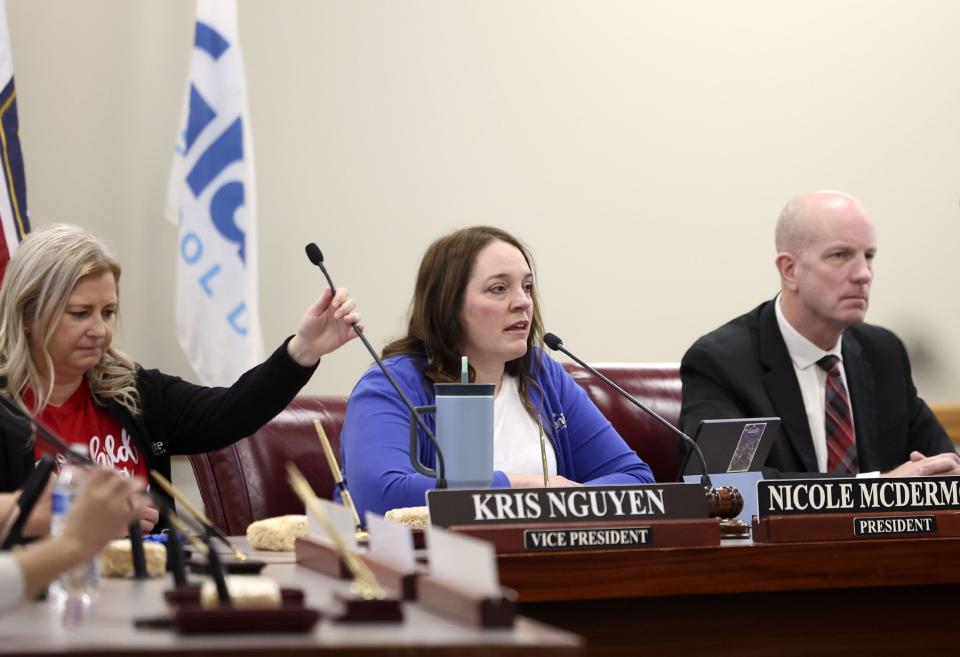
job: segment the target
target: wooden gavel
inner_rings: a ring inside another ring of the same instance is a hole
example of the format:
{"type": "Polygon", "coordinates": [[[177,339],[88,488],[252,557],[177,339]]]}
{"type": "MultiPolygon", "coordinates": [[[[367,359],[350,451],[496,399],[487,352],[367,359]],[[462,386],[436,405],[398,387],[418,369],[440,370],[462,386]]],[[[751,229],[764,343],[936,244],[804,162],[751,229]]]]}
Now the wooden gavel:
{"type": "Polygon", "coordinates": [[[708,506],[708,515],[711,517],[717,517],[723,519],[732,519],[739,515],[743,509],[744,503],[743,496],[737,488],[729,486],[709,489],[706,493],[708,506]]]}

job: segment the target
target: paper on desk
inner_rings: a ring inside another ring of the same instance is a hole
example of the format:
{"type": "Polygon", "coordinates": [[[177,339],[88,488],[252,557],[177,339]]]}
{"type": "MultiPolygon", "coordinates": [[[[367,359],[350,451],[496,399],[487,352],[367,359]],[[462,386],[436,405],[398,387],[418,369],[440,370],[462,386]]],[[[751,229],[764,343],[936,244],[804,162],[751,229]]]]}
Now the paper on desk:
{"type": "MultiPolygon", "coordinates": [[[[352,512],[342,505],[321,498],[319,501],[327,516],[337,533],[348,549],[356,551],[355,523],[352,512]]],[[[313,515],[308,512],[308,535],[327,545],[333,545],[333,542],[313,515]]]]}
{"type": "Polygon", "coordinates": [[[393,521],[387,520],[382,516],[368,511],[366,515],[366,525],[369,536],[369,555],[374,558],[385,563],[389,564],[401,572],[407,573],[415,571],[416,567],[413,545],[412,531],[409,527],[393,521]]]}
{"type": "Polygon", "coordinates": [[[494,547],[491,543],[469,536],[429,525],[426,532],[429,555],[430,573],[433,577],[481,597],[499,598],[501,595],[494,547]]]}

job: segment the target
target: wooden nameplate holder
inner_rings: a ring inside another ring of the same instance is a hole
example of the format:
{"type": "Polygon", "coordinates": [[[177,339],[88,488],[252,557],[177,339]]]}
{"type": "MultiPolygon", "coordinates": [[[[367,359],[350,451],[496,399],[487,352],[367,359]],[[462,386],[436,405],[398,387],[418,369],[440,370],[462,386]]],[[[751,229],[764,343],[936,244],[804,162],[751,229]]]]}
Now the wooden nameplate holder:
{"type": "Polygon", "coordinates": [[[381,586],[396,593],[404,600],[416,600],[418,596],[418,582],[425,572],[410,572],[401,570],[390,564],[366,554],[358,554],[360,558],[374,574],[381,586]]]}
{"type": "MultiPolygon", "coordinates": [[[[164,590],[164,598],[168,604],[175,607],[188,605],[195,606],[200,606],[201,584],[189,584],[184,586],[164,590]]],[[[280,590],[281,596],[281,607],[285,608],[292,607],[305,607],[305,597],[302,589],[283,586],[280,590]]]]}
{"type": "MultiPolygon", "coordinates": [[[[308,536],[296,539],[295,548],[295,556],[298,564],[336,579],[351,579],[352,575],[346,565],[333,547],[321,541],[308,536]]],[[[421,573],[401,571],[386,563],[364,554],[356,555],[368,566],[383,587],[392,591],[405,600],[415,600],[417,596],[417,582],[421,573]]]]}
{"type": "Polygon", "coordinates": [[[822,541],[891,539],[954,538],[960,537],[960,511],[914,512],[867,512],[812,515],[792,515],[753,517],[753,541],[759,543],[817,542],[822,541]]]}
{"type": "Polygon", "coordinates": [[[439,614],[450,617],[473,626],[485,628],[508,628],[513,626],[516,612],[517,593],[512,589],[502,588],[502,594],[500,598],[481,597],[466,591],[454,587],[429,575],[425,574],[418,578],[418,603],[439,614]]]}
{"type": "Polygon", "coordinates": [[[296,538],[295,545],[295,557],[298,564],[320,573],[336,579],[351,579],[352,576],[349,569],[343,561],[335,548],[328,544],[309,536],[296,538]]]}
{"type": "Polygon", "coordinates": [[[758,482],[758,514],[753,521],[753,540],[759,543],[769,543],[918,538],[960,538],[960,476],[942,476],[918,478],[869,478],[772,480],[758,482]]]}
{"type": "Polygon", "coordinates": [[[641,522],[605,521],[586,521],[566,524],[542,523],[523,525],[510,524],[452,525],[449,529],[491,542],[498,554],[524,553],[528,552],[645,549],[649,548],[719,546],[721,541],[720,521],[714,517],[699,519],[651,520],[641,522]]]}
{"type": "Polygon", "coordinates": [[[350,594],[337,592],[333,595],[335,599],[342,607],[342,612],[331,619],[337,623],[398,623],[403,621],[403,613],[400,599],[393,597],[389,597],[377,599],[363,599],[350,594]]]}
{"type": "MultiPolygon", "coordinates": [[[[341,614],[333,617],[334,622],[345,623],[384,622],[402,622],[403,618],[400,598],[394,597],[367,600],[347,594],[336,593],[334,597],[344,610],[341,614]]],[[[351,580],[353,576],[349,569],[334,547],[314,538],[307,536],[297,538],[295,544],[295,556],[298,564],[333,578],[343,580],[351,580]]],[[[398,585],[389,578],[381,581],[381,573],[371,567],[377,579],[390,589],[407,600],[406,593],[412,584],[406,583],[394,570],[394,579],[400,578],[398,585]]],[[[361,557],[366,563],[370,567],[369,559],[361,557]]],[[[381,563],[384,572],[388,572],[385,565],[381,563]]],[[[414,581],[413,586],[414,595],[416,590],[414,581]]]]}
{"type": "Polygon", "coordinates": [[[490,541],[498,554],[550,551],[586,551],[616,549],[640,549],[654,547],[690,547],[719,546],[721,541],[720,518],[734,518],[742,509],[744,497],[734,488],[705,489],[701,484],[664,483],[626,486],[603,486],[576,488],[433,490],[426,493],[432,524],[490,541]]]}

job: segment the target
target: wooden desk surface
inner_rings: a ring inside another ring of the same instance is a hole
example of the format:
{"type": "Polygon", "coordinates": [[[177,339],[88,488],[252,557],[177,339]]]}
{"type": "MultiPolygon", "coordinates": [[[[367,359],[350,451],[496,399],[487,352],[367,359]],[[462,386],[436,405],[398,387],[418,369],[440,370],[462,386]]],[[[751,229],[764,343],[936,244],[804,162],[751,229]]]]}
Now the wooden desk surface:
{"type": "Polygon", "coordinates": [[[729,540],[717,547],[676,548],[519,554],[498,556],[501,583],[518,591],[520,602],[529,602],[774,591],[960,583],[960,539],[895,539],[788,544],[755,544],[749,540],[743,541],[729,540]]]}
{"type": "MultiPolygon", "coordinates": [[[[467,626],[434,614],[414,604],[404,604],[405,622],[401,624],[337,625],[324,617],[309,634],[282,634],[182,635],[171,629],[141,630],[133,627],[132,618],[162,615],[168,611],[161,592],[171,586],[169,578],[141,581],[103,579],[100,597],[86,622],[76,628],[65,628],[54,603],[43,602],[24,605],[0,619],[0,653],[39,655],[129,654],[146,653],[153,655],[260,655],[341,654],[349,655],[390,654],[548,656],[576,655],[581,653],[582,640],[574,635],[525,618],[518,618],[515,627],[509,630],[483,630],[467,626]]],[[[304,589],[307,605],[323,611],[333,609],[332,595],[335,590],[345,590],[347,585],[292,564],[292,557],[272,554],[270,564],[264,572],[284,586],[295,586],[304,589]]]]}
{"type": "Polygon", "coordinates": [[[766,545],[728,541],[718,547],[512,555],[502,555],[498,558],[502,583],[519,590],[521,613],[585,636],[589,655],[734,655],[741,657],[768,655],[867,655],[950,654],[955,652],[955,607],[960,591],[960,539],[890,539],[823,543],[766,545]]]}

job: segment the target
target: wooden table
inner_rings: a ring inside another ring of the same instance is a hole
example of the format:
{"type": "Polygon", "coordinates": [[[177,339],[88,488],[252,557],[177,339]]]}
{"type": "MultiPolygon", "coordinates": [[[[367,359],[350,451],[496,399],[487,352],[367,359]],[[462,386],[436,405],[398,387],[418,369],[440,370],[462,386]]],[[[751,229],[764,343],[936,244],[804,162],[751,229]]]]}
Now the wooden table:
{"type": "Polygon", "coordinates": [[[934,649],[956,652],[953,630],[960,587],[960,539],[890,539],[880,540],[768,545],[728,541],[717,547],[500,555],[499,564],[502,583],[519,591],[522,613],[586,636],[589,655],[637,654],[641,651],[658,655],[820,655],[824,654],[903,655],[934,649]]]}
{"type": "MultiPolygon", "coordinates": [[[[104,579],[99,598],[86,621],[77,628],[64,627],[61,614],[54,603],[43,602],[24,605],[0,619],[0,653],[43,655],[141,654],[186,656],[191,655],[292,655],[320,654],[371,655],[384,653],[425,655],[570,656],[581,654],[582,640],[574,635],[519,617],[514,628],[507,630],[483,630],[470,627],[434,614],[414,604],[404,604],[405,621],[401,624],[340,625],[325,618],[308,634],[281,634],[181,635],[170,629],[145,630],[134,628],[132,620],[138,617],[158,616],[168,611],[161,592],[170,586],[170,579],[139,581],[104,579]]],[[[252,552],[252,558],[267,557],[271,562],[264,572],[284,586],[301,587],[306,595],[306,605],[323,611],[333,609],[333,591],[346,589],[347,585],[295,565],[292,556],[252,552]]]]}

